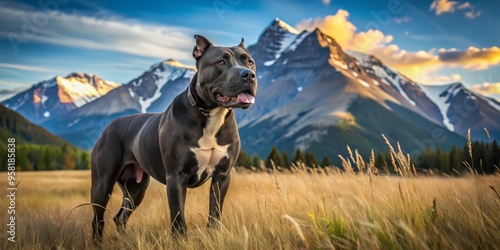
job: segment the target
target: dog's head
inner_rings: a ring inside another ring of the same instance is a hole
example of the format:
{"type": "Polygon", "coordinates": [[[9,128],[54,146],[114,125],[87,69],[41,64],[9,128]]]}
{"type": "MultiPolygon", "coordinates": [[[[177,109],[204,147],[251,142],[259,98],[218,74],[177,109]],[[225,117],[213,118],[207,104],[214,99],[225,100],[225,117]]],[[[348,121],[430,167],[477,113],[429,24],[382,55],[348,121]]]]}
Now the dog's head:
{"type": "Polygon", "coordinates": [[[256,69],[255,62],[244,45],[243,38],[239,45],[231,47],[214,46],[207,38],[199,35],[195,35],[196,44],[193,50],[193,56],[196,60],[197,75],[196,92],[202,100],[211,106],[234,108],[241,108],[245,109],[255,102],[255,97],[258,86],[257,78],[255,73],[256,69]]]}

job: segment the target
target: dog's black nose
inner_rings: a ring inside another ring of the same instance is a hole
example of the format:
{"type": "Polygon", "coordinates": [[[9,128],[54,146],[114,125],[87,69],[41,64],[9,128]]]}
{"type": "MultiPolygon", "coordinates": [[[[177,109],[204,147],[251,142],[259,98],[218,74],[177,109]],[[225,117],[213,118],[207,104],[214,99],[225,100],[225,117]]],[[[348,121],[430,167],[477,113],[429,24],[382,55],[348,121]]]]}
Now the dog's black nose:
{"type": "Polygon", "coordinates": [[[251,82],[255,81],[256,77],[256,75],[252,70],[246,69],[244,69],[240,71],[240,74],[242,78],[245,82],[251,82]]]}

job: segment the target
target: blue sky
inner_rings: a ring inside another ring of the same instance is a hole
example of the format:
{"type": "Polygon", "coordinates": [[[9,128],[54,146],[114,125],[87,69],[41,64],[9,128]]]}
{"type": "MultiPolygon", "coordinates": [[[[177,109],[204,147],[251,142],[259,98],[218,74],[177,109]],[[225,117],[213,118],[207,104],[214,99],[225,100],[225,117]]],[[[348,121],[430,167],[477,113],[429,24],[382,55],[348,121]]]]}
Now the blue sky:
{"type": "Polygon", "coordinates": [[[497,26],[500,22],[500,1],[451,1],[447,0],[421,1],[396,0],[380,1],[329,1],[325,0],[309,1],[220,0],[208,1],[97,1],[71,0],[8,1],[0,2],[0,89],[20,89],[57,75],[65,76],[72,72],[81,72],[97,74],[105,79],[125,83],[140,74],[152,64],[168,58],[173,58],[190,65],[194,64],[191,55],[194,34],[202,34],[219,45],[236,45],[243,36],[247,45],[255,43],[259,35],[276,17],[299,29],[311,29],[318,27],[336,39],[346,49],[353,49],[376,55],[380,59],[409,77],[423,83],[437,84],[447,82],[460,81],[479,92],[497,97],[500,93],[500,31],[497,26]]]}

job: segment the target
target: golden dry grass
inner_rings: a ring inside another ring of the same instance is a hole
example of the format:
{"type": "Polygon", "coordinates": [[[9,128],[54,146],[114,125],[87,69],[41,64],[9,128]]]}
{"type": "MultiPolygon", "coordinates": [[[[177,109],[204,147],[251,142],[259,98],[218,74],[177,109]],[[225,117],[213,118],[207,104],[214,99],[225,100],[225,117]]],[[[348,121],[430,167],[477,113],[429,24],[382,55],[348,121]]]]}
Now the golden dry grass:
{"type": "MultiPolygon", "coordinates": [[[[500,247],[500,199],[493,189],[500,190],[500,176],[483,176],[473,175],[461,178],[374,176],[366,174],[310,173],[299,171],[292,173],[239,173],[233,170],[231,186],[226,201],[222,218],[223,227],[217,230],[206,228],[208,208],[209,183],[188,192],[186,217],[188,225],[188,237],[174,240],[170,236],[170,227],[165,187],[154,181],[150,185],[144,201],[130,219],[125,235],[118,235],[112,219],[121,204],[121,193],[116,186],[109,205],[110,213],[106,213],[106,222],[103,249],[326,249],[492,249],[500,247]]],[[[73,208],[89,201],[90,171],[60,171],[56,172],[17,172],[17,180],[22,179],[17,192],[16,222],[17,226],[16,244],[7,243],[6,226],[0,236],[0,249],[73,249],[92,248],[90,227],[92,209],[88,206],[73,208]]],[[[7,222],[7,200],[2,198],[0,216],[3,225],[7,222]]],[[[0,173],[0,189],[6,190],[6,173],[0,173]]]]}

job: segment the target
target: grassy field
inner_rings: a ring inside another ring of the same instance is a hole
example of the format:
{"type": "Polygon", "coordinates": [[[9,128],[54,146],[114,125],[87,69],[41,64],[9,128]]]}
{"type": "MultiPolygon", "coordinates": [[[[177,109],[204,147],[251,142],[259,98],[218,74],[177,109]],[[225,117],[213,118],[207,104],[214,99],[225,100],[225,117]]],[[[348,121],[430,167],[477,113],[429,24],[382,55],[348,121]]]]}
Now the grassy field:
{"type": "MultiPolygon", "coordinates": [[[[131,218],[125,235],[118,234],[112,219],[121,204],[121,192],[115,187],[106,217],[106,224],[103,249],[369,249],[491,249],[500,248],[500,198],[495,190],[500,190],[500,176],[483,176],[473,175],[460,178],[377,176],[349,173],[308,173],[304,170],[293,173],[241,173],[233,171],[231,185],[224,208],[222,219],[223,226],[218,230],[206,228],[208,208],[209,184],[188,192],[186,217],[188,224],[188,237],[175,240],[170,237],[170,227],[165,187],[153,180],[142,204],[131,218]]],[[[60,171],[56,172],[17,172],[17,179],[21,180],[16,195],[16,244],[7,243],[7,199],[2,194],[0,217],[4,228],[0,237],[0,249],[73,249],[92,248],[90,226],[92,209],[88,206],[76,207],[89,201],[90,171],[60,171]]],[[[0,173],[0,188],[6,190],[6,173],[0,173]]]]}

